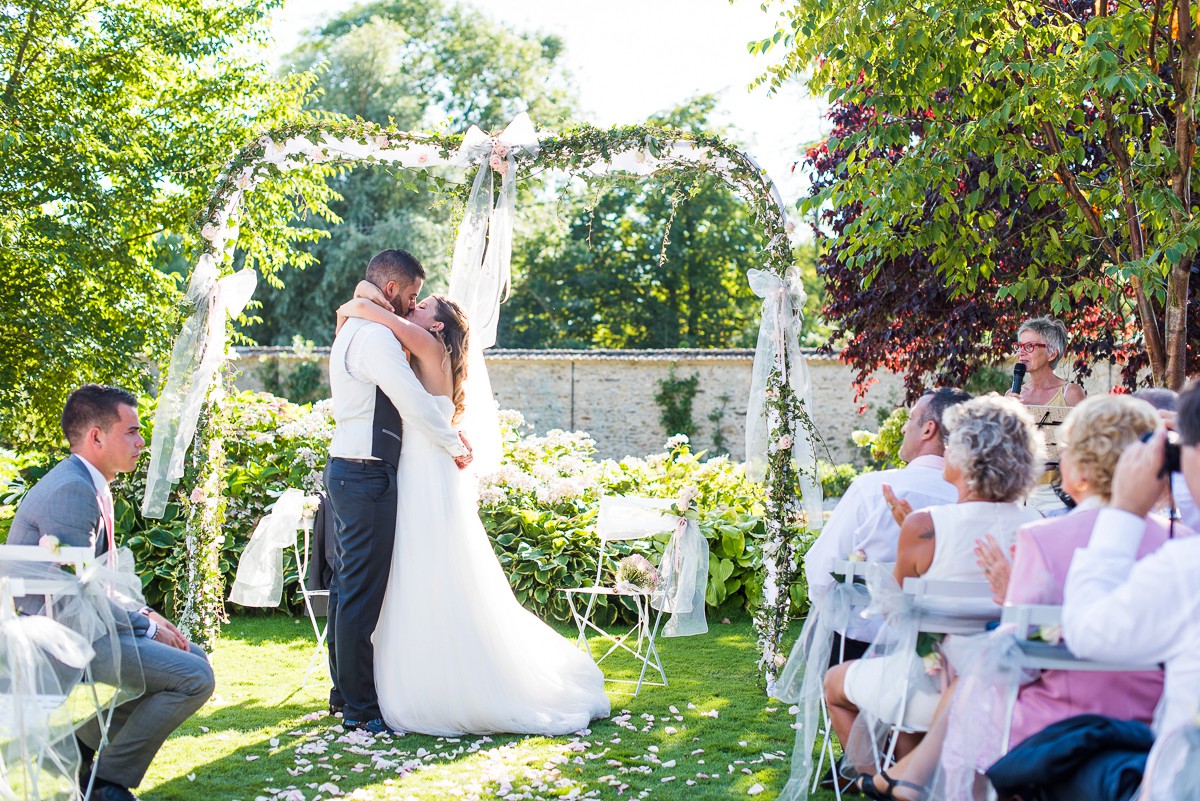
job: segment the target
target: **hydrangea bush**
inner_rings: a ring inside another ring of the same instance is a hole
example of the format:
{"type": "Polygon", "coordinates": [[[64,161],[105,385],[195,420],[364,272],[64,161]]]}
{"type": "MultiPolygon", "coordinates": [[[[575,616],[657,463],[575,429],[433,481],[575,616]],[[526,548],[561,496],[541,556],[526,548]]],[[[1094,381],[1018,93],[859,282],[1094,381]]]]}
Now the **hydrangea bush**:
{"type": "MultiPolygon", "coordinates": [[[[705,597],[711,609],[754,608],[762,600],[763,488],[745,480],[743,467],[726,457],[707,459],[691,450],[686,436],[671,437],[662,453],[619,460],[596,460],[594,440],[585,433],[554,430],[535,436],[518,412],[501,413],[505,452],[500,470],[479,480],[480,517],[520,602],[545,619],[565,621],[571,616],[561,588],[591,586],[596,581],[598,542],[595,527],[599,498],[608,493],[671,499],[693,511],[710,545],[709,583],[705,597]]],[[[266,393],[233,392],[221,401],[226,450],[221,482],[226,506],[219,565],[227,591],[233,580],[239,557],[256,525],[281,493],[290,487],[319,492],[332,426],[329,401],[298,405],[266,393]]],[[[170,503],[162,520],[145,520],[140,513],[148,453],[138,471],[120,478],[113,487],[119,542],[133,549],[149,603],[170,613],[183,604],[176,596],[184,568],[185,511],[180,503],[170,503]]],[[[292,551],[284,551],[285,602],[294,612],[300,609],[297,572],[292,551]]],[[[616,543],[613,564],[631,552],[661,553],[670,537],[663,535],[647,542],[616,543]]],[[[618,599],[613,607],[601,602],[596,612],[606,622],[625,614],[632,604],[618,599]]],[[[793,587],[793,611],[803,611],[804,588],[793,587]]],[[[14,505],[23,487],[17,479],[4,501],[14,505]]],[[[153,421],[153,408],[147,405],[139,411],[144,422],[153,421]]],[[[187,500],[194,505],[207,501],[196,489],[187,500]]],[[[616,576],[605,575],[600,582],[612,586],[616,576]]],[[[24,471],[39,477],[43,470],[24,471]]]]}

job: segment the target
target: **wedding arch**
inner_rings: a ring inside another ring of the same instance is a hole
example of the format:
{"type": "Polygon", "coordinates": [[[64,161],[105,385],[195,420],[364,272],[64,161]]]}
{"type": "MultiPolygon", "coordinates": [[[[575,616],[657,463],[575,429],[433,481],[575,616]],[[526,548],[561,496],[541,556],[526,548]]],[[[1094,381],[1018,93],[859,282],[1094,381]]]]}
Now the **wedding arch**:
{"type": "MultiPolygon", "coordinates": [[[[231,270],[244,198],[259,186],[290,171],[323,164],[384,164],[406,170],[455,167],[475,176],[456,242],[449,294],[463,304],[472,322],[472,370],[495,340],[500,304],[507,293],[518,172],[531,166],[560,169],[575,175],[631,174],[639,177],[672,170],[720,176],[747,204],[766,241],[760,270],[749,270],[748,280],[763,304],[747,418],[747,472],[766,485],[763,603],[755,617],[763,668],[770,684],[783,660],[779,650],[800,557],[795,547],[801,529],[821,526],[821,500],[815,465],[817,435],[807,411],[811,404],[809,374],[797,340],[804,295],[789,240],[793,229],[775,185],[752,158],[716,137],[645,126],[614,127],[605,131],[582,125],[540,137],[524,113],[498,135],[490,136],[473,127],[463,136],[403,132],[362,121],[291,126],[266,133],[236,152],[223,169],[202,217],[203,249],[194,267],[186,295],[195,308],[178,337],[156,414],[143,515],[161,518],[173,487],[185,474],[189,447],[192,453],[188,485],[174,494],[187,514],[186,562],[180,623],[193,638],[210,642],[218,631],[223,599],[218,561],[224,520],[219,473],[225,451],[219,421],[229,318],[238,316],[252,296],[258,279],[252,269],[231,270]]],[[[487,382],[474,384],[470,396],[495,406],[487,382]]]]}

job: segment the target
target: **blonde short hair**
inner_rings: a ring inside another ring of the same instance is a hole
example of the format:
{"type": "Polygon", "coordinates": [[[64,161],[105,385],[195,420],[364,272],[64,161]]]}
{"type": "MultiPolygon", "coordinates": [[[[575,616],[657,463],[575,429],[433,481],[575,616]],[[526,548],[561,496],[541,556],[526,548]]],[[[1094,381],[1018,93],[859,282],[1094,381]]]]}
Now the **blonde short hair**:
{"type": "Polygon", "coordinates": [[[945,459],[961,469],[968,487],[985,500],[995,502],[1012,502],[1024,497],[1044,470],[1045,451],[1043,440],[1036,428],[1032,415],[1018,399],[1001,396],[993,392],[947,409],[944,420],[948,431],[945,448],[945,459]]]}
{"type": "Polygon", "coordinates": [[[1086,399],[1074,408],[1063,423],[1059,433],[1060,447],[1069,453],[1072,463],[1089,483],[1089,489],[1106,502],[1111,499],[1112,482],[1118,459],[1123,451],[1143,434],[1155,431],[1162,423],[1155,409],[1145,401],[1123,395],[1104,395],[1086,399]]]}

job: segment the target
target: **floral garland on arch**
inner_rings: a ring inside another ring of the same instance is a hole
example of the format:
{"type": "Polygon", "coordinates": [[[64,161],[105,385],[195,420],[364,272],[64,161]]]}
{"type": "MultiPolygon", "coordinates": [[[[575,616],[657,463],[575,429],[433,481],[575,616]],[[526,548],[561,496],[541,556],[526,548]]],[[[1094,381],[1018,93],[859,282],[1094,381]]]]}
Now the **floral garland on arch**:
{"type": "MultiPolygon", "coordinates": [[[[204,245],[191,277],[187,294],[195,309],[177,340],[156,420],[143,514],[160,517],[175,483],[184,476],[185,453],[195,438],[203,404],[220,404],[218,387],[225,365],[229,319],[238,315],[253,292],[255,276],[251,269],[231,274],[244,197],[263,183],[298,169],[372,163],[418,172],[437,167],[476,170],[474,188],[430,178],[448,193],[472,194],[460,230],[456,262],[467,234],[481,238],[471,266],[483,274],[495,267],[488,293],[508,293],[507,258],[511,250],[511,197],[519,171],[533,167],[559,169],[584,177],[622,174],[636,176],[682,171],[720,176],[749,206],[756,223],[767,236],[759,270],[751,270],[750,281],[765,302],[748,423],[749,473],[767,484],[764,598],[754,618],[769,691],[783,659],[780,646],[789,621],[790,591],[800,563],[795,544],[804,528],[819,528],[821,501],[814,456],[820,439],[807,412],[810,403],[807,369],[796,340],[803,294],[799,291],[790,238],[794,230],[772,181],[752,158],[716,137],[637,125],[601,130],[584,124],[540,137],[505,137],[529,121],[519,118],[502,134],[489,137],[474,129],[465,136],[402,132],[364,121],[292,125],[267,133],[235,152],[222,171],[199,224],[204,245]],[[492,175],[501,179],[500,205],[493,205],[492,175]],[[485,213],[471,215],[482,194],[486,196],[485,213]],[[498,218],[509,228],[498,231],[498,218]]],[[[203,567],[211,563],[220,537],[221,513],[212,473],[220,467],[208,458],[198,462],[193,481],[200,492],[179,488],[191,511],[185,549],[198,568],[187,571],[182,596],[190,599],[186,618],[205,641],[215,639],[221,615],[220,574],[203,567]]],[[[210,457],[219,450],[220,430],[211,430],[199,441],[210,457]]]]}

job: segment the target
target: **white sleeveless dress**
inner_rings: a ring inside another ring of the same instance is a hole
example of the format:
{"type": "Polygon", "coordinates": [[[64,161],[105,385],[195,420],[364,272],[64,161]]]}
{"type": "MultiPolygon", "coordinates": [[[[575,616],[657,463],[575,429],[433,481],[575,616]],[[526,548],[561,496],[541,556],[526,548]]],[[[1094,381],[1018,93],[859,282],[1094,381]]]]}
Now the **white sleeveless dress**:
{"type": "MultiPolygon", "coordinates": [[[[977,563],[974,551],[975,542],[990,534],[1007,554],[1015,540],[1017,529],[1026,523],[1042,519],[1035,510],[1013,503],[970,502],[927,508],[933,520],[935,543],[934,557],[924,579],[954,581],[987,581],[977,563]]],[[[927,680],[916,654],[895,653],[887,656],[857,660],[847,668],[843,690],[850,701],[874,718],[890,725],[899,721],[902,702],[904,707],[903,725],[912,731],[928,731],[941,696],[940,681],[927,680]]]]}
{"type": "MultiPolygon", "coordinates": [[[[601,672],[589,656],[518,603],[479,519],[473,479],[458,469],[450,456],[412,426],[404,431],[404,446],[398,470],[398,527],[388,588],[374,637],[376,685],[384,721],[397,730],[444,736],[464,734],[515,733],[558,735],[579,731],[611,711],[601,672]]],[[[453,401],[438,397],[448,420],[453,412],[453,401]]]]}

